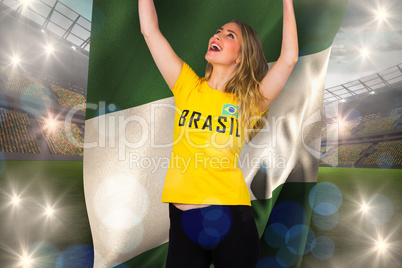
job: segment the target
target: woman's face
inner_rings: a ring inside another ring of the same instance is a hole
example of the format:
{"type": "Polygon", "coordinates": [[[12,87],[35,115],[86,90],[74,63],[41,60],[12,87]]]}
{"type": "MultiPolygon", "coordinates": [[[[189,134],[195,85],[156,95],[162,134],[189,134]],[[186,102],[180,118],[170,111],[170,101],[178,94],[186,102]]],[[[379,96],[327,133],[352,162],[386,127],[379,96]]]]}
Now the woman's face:
{"type": "Polygon", "coordinates": [[[219,28],[215,34],[210,38],[208,50],[205,56],[206,60],[213,65],[217,64],[222,65],[232,65],[240,63],[241,39],[242,41],[241,31],[240,26],[233,22],[231,22],[226,24],[219,28]]]}

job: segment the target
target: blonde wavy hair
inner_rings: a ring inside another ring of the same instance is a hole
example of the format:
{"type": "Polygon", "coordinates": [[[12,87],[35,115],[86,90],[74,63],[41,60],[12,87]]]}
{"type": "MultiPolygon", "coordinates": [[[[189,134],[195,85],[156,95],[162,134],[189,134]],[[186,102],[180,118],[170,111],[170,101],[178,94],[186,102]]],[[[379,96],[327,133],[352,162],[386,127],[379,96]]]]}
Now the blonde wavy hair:
{"type": "MultiPolygon", "coordinates": [[[[259,117],[261,100],[268,100],[262,93],[260,83],[268,71],[268,66],[263,51],[261,42],[256,32],[247,24],[238,20],[233,20],[230,22],[233,22],[240,26],[242,35],[241,50],[241,60],[238,67],[226,83],[224,92],[233,93],[239,105],[238,115],[239,125],[242,126],[245,137],[245,142],[247,143],[264,127],[267,115],[259,117]]],[[[208,63],[206,68],[204,80],[209,80],[212,74],[213,68],[212,64],[208,63]]]]}

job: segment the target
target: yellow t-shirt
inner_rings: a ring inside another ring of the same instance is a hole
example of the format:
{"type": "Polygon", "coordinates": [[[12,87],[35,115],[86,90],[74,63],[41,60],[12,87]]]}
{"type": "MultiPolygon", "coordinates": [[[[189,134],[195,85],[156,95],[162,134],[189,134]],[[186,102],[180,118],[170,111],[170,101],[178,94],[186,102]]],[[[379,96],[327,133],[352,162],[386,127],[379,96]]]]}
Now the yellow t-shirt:
{"type": "Polygon", "coordinates": [[[244,144],[245,139],[237,118],[238,112],[238,104],[232,95],[211,88],[184,62],[181,72],[172,91],[175,97],[176,111],[174,124],[173,147],[162,195],[162,202],[193,204],[251,205],[249,193],[241,169],[237,167],[240,153],[244,144]]]}

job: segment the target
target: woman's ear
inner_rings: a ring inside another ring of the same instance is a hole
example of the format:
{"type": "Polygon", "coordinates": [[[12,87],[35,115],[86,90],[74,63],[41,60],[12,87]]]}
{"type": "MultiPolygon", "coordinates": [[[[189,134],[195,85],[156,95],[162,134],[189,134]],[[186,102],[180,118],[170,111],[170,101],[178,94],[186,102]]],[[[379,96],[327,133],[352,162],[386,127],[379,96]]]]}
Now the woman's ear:
{"type": "Polygon", "coordinates": [[[235,61],[235,63],[239,64],[241,61],[241,56],[239,56],[235,61]]]}

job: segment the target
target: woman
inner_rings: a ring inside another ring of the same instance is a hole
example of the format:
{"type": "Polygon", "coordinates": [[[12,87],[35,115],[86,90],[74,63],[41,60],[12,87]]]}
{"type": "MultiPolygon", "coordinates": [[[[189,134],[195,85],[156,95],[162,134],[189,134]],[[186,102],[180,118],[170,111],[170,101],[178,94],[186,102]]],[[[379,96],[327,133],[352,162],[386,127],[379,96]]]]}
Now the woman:
{"type": "Polygon", "coordinates": [[[283,35],[281,55],[269,72],[260,41],[254,30],[245,23],[235,20],[224,25],[210,38],[205,58],[208,62],[204,79],[198,77],[191,68],[178,57],[160,31],[153,0],[139,0],[139,14],[142,33],[155,62],[168,86],[173,92],[178,112],[175,117],[173,150],[162,196],[162,202],[169,203],[170,226],[168,255],[165,267],[209,267],[212,262],[217,267],[255,267],[259,257],[259,238],[251,208],[250,196],[241,171],[237,166],[239,154],[242,148],[263,125],[260,115],[267,111],[284,86],[297,61],[298,55],[297,33],[292,0],[283,0],[283,35]]]}

